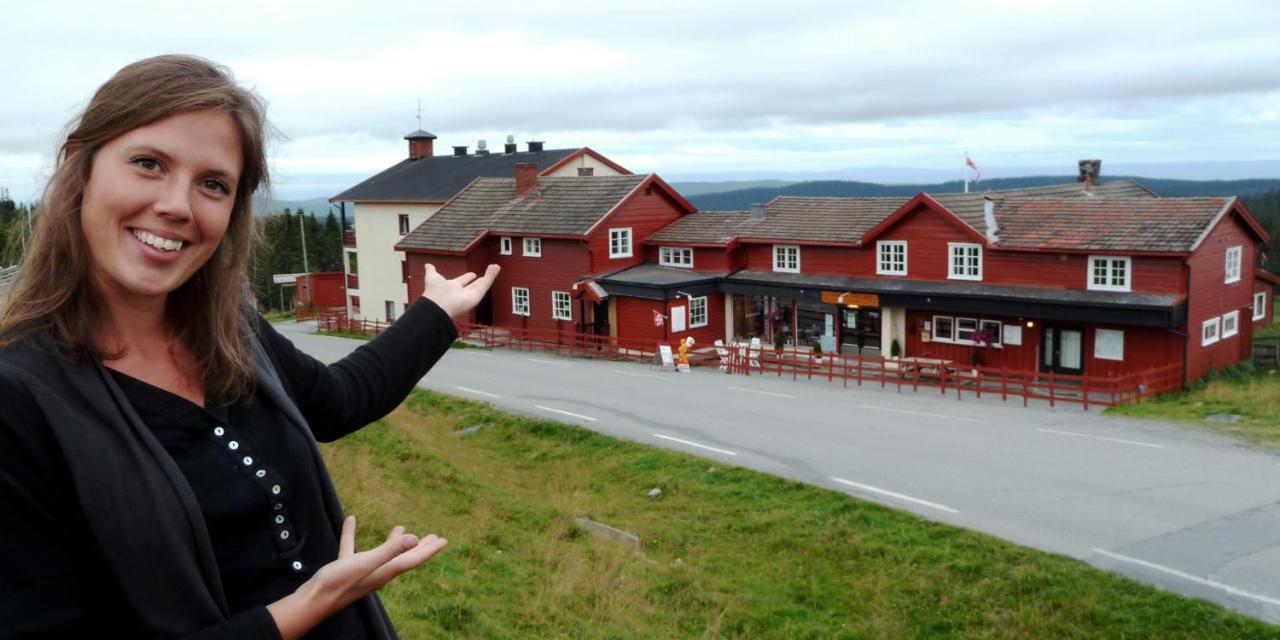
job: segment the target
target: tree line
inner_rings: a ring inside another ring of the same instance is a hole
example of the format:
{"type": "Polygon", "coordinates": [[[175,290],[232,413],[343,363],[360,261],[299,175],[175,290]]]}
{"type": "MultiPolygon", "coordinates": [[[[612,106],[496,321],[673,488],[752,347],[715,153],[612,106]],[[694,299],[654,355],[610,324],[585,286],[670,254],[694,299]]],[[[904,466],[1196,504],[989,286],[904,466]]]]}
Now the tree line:
{"type": "Polygon", "coordinates": [[[1263,268],[1274,274],[1280,274],[1280,189],[1272,189],[1255,195],[1242,197],[1243,202],[1250,211],[1270,235],[1270,239],[1264,250],[1265,259],[1262,263],[1263,268]]]}
{"type": "Polygon", "coordinates": [[[294,287],[274,284],[272,276],[278,274],[330,271],[342,271],[342,232],[338,219],[331,210],[322,222],[300,210],[293,212],[286,207],[282,212],[256,218],[261,242],[256,249],[250,275],[253,292],[260,310],[280,309],[283,301],[283,309],[293,308],[294,287]],[[304,268],[303,243],[305,235],[306,263],[304,268]]]}
{"type": "Polygon", "coordinates": [[[8,266],[17,263],[22,253],[26,240],[29,236],[28,222],[30,211],[29,207],[15,202],[6,188],[0,186],[0,266],[8,266]]]}

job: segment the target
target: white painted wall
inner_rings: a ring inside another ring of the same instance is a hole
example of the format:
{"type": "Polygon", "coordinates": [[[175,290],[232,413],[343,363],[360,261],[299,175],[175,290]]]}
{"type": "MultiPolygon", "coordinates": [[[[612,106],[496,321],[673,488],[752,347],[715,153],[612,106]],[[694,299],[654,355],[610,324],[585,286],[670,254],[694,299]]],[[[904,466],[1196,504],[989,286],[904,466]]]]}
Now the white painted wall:
{"type": "Polygon", "coordinates": [[[394,246],[404,237],[399,232],[399,214],[409,214],[410,232],[441,208],[443,204],[405,204],[355,203],[355,223],[361,314],[352,314],[352,319],[385,320],[385,301],[394,301],[397,317],[403,313],[408,295],[406,284],[402,280],[401,264],[405,257],[403,252],[393,250],[394,246]]]}
{"type": "Polygon", "coordinates": [[[554,177],[576,177],[578,167],[590,167],[594,169],[593,175],[598,176],[610,176],[623,175],[588,153],[582,155],[563,167],[547,175],[554,177]]]}

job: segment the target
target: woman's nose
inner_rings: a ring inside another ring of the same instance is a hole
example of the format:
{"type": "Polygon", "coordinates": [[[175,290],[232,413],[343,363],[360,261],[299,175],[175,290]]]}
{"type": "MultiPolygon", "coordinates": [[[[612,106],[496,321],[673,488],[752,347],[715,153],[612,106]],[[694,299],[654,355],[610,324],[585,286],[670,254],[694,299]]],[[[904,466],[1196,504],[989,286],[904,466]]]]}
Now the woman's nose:
{"type": "Polygon", "coordinates": [[[192,217],[191,207],[192,189],[186,181],[174,179],[167,181],[155,204],[156,213],[163,217],[180,222],[188,220],[192,217]]]}

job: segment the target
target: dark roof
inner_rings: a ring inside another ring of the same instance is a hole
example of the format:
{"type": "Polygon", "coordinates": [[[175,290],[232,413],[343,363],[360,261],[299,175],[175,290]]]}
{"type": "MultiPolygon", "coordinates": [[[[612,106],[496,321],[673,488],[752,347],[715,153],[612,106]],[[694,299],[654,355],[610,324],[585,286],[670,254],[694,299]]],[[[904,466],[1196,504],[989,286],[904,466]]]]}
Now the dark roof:
{"type": "Polygon", "coordinates": [[[515,163],[535,163],[542,172],[579,149],[558,149],[534,152],[475,154],[461,156],[439,155],[414,160],[406,159],[331,198],[331,201],[447,201],[478,177],[514,177],[515,163]]]}
{"type": "Polygon", "coordinates": [[[1104,196],[1109,197],[1158,198],[1153,192],[1132,179],[1124,179],[1095,185],[1087,193],[1079,182],[1066,184],[982,192],[973,192],[966,194],[940,194],[932,197],[963,221],[981,234],[987,234],[983,211],[985,199],[989,197],[998,203],[1011,198],[1071,198],[1104,196]]]}
{"type": "Polygon", "coordinates": [[[1086,198],[1013,198],[998,202],[995,209],[999,230],[998,246],[1005,249],[1072,250],[1103,250],[1186,253],[1191,252],[1202,236],[1227,208],[1234,203],[1235,198],[1144,198],[1099,196],[1086,198]]]}
{"type": "Polygon", "coordinates": [[[515,178],[480,178],[415,229],[396,245],[396,250],[421,249],[441,251],[462,251],[485,231],[506,235],[582,235],[649,177],[645,174],[619,176],[569,177],[540,177],[538,186],[521,196],[515,196],[515,178]]]}
{"type": "Polygon", "coordinates": [[[619,271],[596,277],[596,281],[602,284],[615,283],[656,286],[666,286],[697,283],[717,280],[727,274],[712,272],[698,272],[686,269],[662,266],[650,263],[643,263],[619,271]]]}
{"type": "Polygon", "coordinates": [[[749,218],[749,213],[744,211],[703,211],[685,216],[673,223],[653,234],[646,240],[646,244],[711,244],[724,245],[733,237],[738,235],[737,227],[749,218]]]}
{"type": "Polygon", "coordinates": [[[437,139],[437,136],[424,130],[419,129],[404,136],[404,139],[408,140],[423,139],[437,139]]]}

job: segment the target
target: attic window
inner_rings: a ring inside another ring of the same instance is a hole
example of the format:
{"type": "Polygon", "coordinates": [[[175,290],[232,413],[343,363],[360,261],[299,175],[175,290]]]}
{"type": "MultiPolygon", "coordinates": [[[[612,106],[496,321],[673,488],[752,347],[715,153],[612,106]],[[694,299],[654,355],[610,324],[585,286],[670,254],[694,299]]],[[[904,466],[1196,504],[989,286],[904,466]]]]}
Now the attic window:
{"type": "Polygon", "coordinates": [[[664,266],[680,267],[691,268],[693,265],[693,249],[685,247],[670,247],[662,246],[659,251],[659,265],[664,266]]]}
{"type": "Polygon", "coordinates": [[[1090,256],[1087,288],[1091,290],[1116,291],[1131,292],[1131,258],[1124,256],[1090,256]]]}
{"type": "Polygon", "coordinates": [[[775,272],[800,273],[800,250],[799,246],[793,245],[773,245],[774,254],[773,269],[775,272]]]}
{"type": "Polygon", "coordinates": [[[579,167],[577,170],[577,175],[580,177],[589,177],[594,175],[594,167],[579,167]]]}
{"type": "Polygon", "coordinates": [[[878,241],[877,246],[877,273],[888,275],[907,275],[907,255],[908,245],[906,241],[878,241]]]}
{"type": "Polygon", "coordinates": [[[949,279],[974,280],[982,280],[982,246],[978,244],[948,243],[949,251],[949,268],[948,275],[949,279]]]}
{"type": "Polygon", "coordinates": [[[620,258],[633,257],[631,238],[632,228],[615,228],[609,230],[609,258],[620,258]]]}

